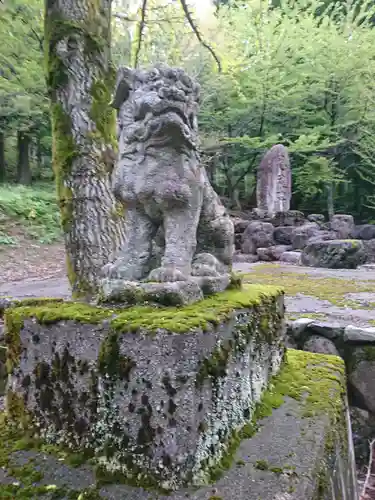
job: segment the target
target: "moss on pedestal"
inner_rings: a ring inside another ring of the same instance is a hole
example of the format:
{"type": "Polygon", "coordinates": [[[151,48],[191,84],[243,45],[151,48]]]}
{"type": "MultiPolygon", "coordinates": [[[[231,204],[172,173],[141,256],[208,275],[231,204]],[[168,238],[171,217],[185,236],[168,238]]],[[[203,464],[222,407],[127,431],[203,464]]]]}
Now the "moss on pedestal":
{"type": "MultiPolygon", "coordinates": [[[[212,355],[202,366],[197,378],[197,383],[202,384],[206,378],[217,378],[225,375],[229,356],[241,351],[251,338],[269,343],[278,339],[280,320],[283,313],[280,298],[282,291],[278,288],[249,285],[241,289],[234,289],[214,295],[192,305],[181,307],[152,307],[147,305],[130,307],[125,309],[96,307],[87,304],[71,302],[48,302],[32,304],[20,303],[6,311],[6,336],[10,346],[10,370],[18,363],[21,344],[21,332],[25,321],[37,322],[43,325],[57,324],[61,321],[72,321],[98,325],[104,322],[103,328],[107,333],[101,343],[97,361],[93,360],[90,367],[101,379],[109,395],[113,384],[122,379],[126,388],[136,361],[120,351],[120,337],[127,332],[156,335],[160,329],[163,334],[215,332],[216,327],[228,321],[234,333],[233,338],[216,347],[212,355]]],[[[79,434],[82,418],[70,410],[83,394],[64,390],[63,404],[58,403],[54,393],[54,385],[65,387],[74,386],[74,381],[70,377],[84,369],[66,347],[57,359],[57,352],[51,362],[36,364],[34,372],[38,401],[41,411],[46,411],[52,424],[43,436],[50,436],[52,442],[63,441],[64,435],[56,437],[53,425],[56,418],[56,427],[62,420],[68,424],[68,432],[77,433],[77,445],[83,435],[82,447],[86,446],[85,433],[79,434]]],[[[152,409],[146,395],[142,393],[142,405],[143,417],[136,444],[142,452],[154,442],[158,429],[152,427],[150,419],[152,409]]],[[[110,421],[108,437],[103,442],[103,456],[109,461],[117,449],[126,449],[126,445],[118,445],[125,433],[116,436],[110,421]]],[[[140,463],[130,463],[132,454],[124,454],[124,467],[135,477],[141,477],[136,486],[157,486],[157,480],[141,471],[134,474],[140,463]]],[[[176,403],[168,391],[176,391],[169,380],[163,378],[168,398],[168,412],[172,422],[176,403]]],[[[234,433],[227,449],[235,449],[239,440],[250,435],[249,427],[245,427],[241,434],[234,433]]],[[[85,390],[89,401],[97,401],[93,386],[85,390]]],[[[98,415],[99,402],[91,414],[98,415]]],[[[166,467],[170,459],[167,455],[163,459],[166,467]]],[[[111,414],[115,415],[115,407],[109,407],[111,414]]],[[[123,477],[128,483],[130,479],[123,472],[123,477]]],[[[27,325],[22,337],[27,334],[27,325]]],[[[229,464],[229,458],[224,464],[229,464]]]]}
{"type": "Polygon", "coordinates": [[[53,324],[63,321],[74,321],[91,324],[99,324],[105,320],[109,320],[111,329],[118,334],[122,333],[144,331],[152,334],[161,329],[173,333],[186,333],[196,329],[209,331],[222,322],[228,319],[234,311],[259,306],[264,302],[282,294],[282,290],[275,287],[256,285],[247,285],[240,289],[230,290],[211,296],[193,304],[182,307],[153,307],[145,305],[132,307],[125,309],[111,309],[103,307],[97,307],[82,303],[58,301],[43,299],[43,303],[37,302],[31,306],[29,302],[21,301],[5,311],[6,341],[8,348],[7,364],[9,374],[16,362],[17,365],[20,354],[20,332],[26,319],[32,319],[41,324],[53,324]]]}

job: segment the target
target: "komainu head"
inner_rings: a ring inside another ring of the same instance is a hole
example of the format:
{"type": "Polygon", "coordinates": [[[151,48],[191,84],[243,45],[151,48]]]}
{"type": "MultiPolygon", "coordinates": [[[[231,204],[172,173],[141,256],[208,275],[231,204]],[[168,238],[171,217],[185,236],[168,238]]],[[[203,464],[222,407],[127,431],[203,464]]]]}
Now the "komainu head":
{"type": "Polygon", "coordinates": [[[198,144],[198,138],[197,115],[199,104],[200,87],[181,69],[160,66],[147,71],[124,68],[120,68],[118,72],[115,93],[112,105],[118,110],[120,148],[132,147],[137,143],[142,142],[154,147],[169,145],[178,148],[185,146],[189,148],[197,149],[198,144]]]}

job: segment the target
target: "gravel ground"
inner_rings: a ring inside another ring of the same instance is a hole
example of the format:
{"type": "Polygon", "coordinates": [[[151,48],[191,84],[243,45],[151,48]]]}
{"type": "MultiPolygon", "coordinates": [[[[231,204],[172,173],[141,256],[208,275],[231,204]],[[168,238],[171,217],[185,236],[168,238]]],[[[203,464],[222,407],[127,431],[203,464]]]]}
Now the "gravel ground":
{"type": "MultiPolygon", "coordinates": [[[[363,282],[374,281],[374,293],[351,293],[347,295],[348,299],[356,301],[360,309],[335,306],[326,300],[322,300],[316,297],[300,294],[285,297],[288,316],[299,315],[306,315],[319,313],[322,319],[338,322],[343,325],[353,324],[357,326],[370,326],[369,321],[375,321],[375,309],[370,305],[375,302],[375,270],[369,269],[345,270],[337,270],[308,268],[290,265],[277,265],[278,272],[303,273],[317,279],[322,278],[334,278],[346,280],[354,280],[363,282]]],[[[0,296],[11,296],[16,298],[39,297],[57,297],[70,298],[70,290],[67,278],[62,274],[58,277],[32,278],[0,283],[0,296]]],[[[239,272],[248,273],[257,269],[260,264],[234,263],[234,270],[239,272]]],[[[266,271],[270,273],[271,266],[267,266],[266,271]]]]}

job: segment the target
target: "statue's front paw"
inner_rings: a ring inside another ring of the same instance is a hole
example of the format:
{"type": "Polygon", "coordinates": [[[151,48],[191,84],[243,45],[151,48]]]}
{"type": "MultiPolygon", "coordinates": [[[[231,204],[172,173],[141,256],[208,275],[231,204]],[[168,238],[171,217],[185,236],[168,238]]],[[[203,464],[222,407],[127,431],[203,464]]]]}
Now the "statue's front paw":
{"type": "Polygon", "coordinates": [[[187,281],[188,278],[179,270],[173,267],[159,267],[150,272],[148,276],[147,281],[152,282],[168,282],[183,281],[187,281]]]}
{"type": "Polygon", "coordinates": [[[221,275],[215,268],[205,264],[193,264],[192,269],[192,276],[217,277],[221,275]]]}
{"type": "Polygon", "coordinates": [[[126,261],[122,259],[118,259],[113,263],[109,263],[102,267],[101,272],[102,276],[106,278],[114,279],[118,279],[131,280],[132,278],[132,271],[129,265],[126,261]]]}

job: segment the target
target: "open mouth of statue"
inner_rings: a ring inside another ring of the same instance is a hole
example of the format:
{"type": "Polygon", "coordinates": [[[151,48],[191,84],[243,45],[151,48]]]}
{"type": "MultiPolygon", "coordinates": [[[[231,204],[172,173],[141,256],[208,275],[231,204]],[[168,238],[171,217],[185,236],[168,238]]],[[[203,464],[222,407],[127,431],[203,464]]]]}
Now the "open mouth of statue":
{"type": "Polygon", "coordinates": [[[193,126],[192,125],[189,121],[189,120],[186,114],[178,107],[175,107],[169,106],[157,112],[154,112],[154,116],[157,117],[165,117],[167,122],[169,117],[172,121],[177,121],[181,120],[183,123],[189,127],[193,126]]]}

